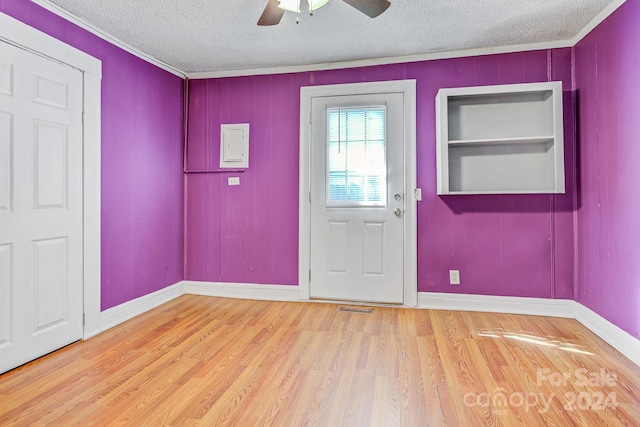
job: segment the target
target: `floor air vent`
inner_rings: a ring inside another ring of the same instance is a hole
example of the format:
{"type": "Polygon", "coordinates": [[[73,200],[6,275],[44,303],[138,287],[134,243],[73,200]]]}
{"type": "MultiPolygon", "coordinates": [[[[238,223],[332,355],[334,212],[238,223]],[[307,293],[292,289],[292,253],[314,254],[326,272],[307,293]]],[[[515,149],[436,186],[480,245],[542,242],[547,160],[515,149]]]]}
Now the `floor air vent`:
{"type": "Polygon", "coordinates": [[[373,308],[355,307],[347,307],[341,306],[339,307],[338,307],[337,311],[342,312],[355,313],[366,314],[370,314],[374,312],[373,308]]]}

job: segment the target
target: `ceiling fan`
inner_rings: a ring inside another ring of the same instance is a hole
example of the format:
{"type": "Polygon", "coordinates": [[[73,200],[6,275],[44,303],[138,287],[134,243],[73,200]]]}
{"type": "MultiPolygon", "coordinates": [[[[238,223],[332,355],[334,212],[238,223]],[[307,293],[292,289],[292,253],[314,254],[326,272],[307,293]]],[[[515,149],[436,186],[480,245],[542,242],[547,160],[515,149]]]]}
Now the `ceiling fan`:
{"type": "MultiPolygon", "coordinates": [[[[290,11],[296,13],[300,13],[300,0],[268,0],[267,4],[257,23],[260,26],[268,26],[277,25],[280,21],[285,11],[290,11]]],[[[343,1],[371,18],[375,18],[384,12],[391,4],[389,0],[343,0],[343,1]]],[[[307,0],[309,4],[309,10],[311,14],[317,9],[325,5],[330,0],[307,0]]]]}

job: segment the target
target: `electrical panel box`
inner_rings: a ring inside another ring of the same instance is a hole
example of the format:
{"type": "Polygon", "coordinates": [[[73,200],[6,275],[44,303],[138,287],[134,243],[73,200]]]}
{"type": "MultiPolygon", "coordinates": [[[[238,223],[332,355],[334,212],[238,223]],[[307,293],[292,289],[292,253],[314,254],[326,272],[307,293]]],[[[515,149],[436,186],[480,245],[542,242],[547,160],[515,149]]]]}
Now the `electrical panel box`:
{"type": "Polygon", "coordinates": [[[235,169],[242,168],[248,168],[249,162],[249,124],[223,124],[221,127],[220,152],[220,168],[231,168],[235,169]]]}

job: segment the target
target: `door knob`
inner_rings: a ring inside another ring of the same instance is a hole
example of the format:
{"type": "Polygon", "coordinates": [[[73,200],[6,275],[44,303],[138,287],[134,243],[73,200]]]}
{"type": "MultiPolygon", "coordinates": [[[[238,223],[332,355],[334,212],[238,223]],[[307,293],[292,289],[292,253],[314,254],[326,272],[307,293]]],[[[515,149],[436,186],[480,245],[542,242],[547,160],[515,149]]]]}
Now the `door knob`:
{"type": "Polygon", "coordinates": [[[393,212],[396,217],[400,218],[402,214],[402,212],[400,208],[396,208],[393,212]]]}

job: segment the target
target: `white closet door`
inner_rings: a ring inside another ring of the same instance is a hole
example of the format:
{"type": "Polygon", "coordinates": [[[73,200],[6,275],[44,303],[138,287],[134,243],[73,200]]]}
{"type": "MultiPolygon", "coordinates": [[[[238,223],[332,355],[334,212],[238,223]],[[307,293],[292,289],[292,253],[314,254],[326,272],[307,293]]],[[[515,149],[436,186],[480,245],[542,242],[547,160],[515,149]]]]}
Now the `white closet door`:
{"type": "Polygon", "coordinates": [[[82,72],[5,43],[0,42],[0,372],[4,372],[80,339],[82,335],[83,292],[82,201],[82,72]]]}

